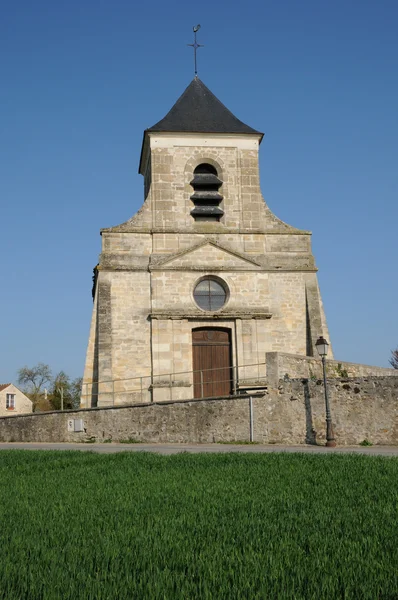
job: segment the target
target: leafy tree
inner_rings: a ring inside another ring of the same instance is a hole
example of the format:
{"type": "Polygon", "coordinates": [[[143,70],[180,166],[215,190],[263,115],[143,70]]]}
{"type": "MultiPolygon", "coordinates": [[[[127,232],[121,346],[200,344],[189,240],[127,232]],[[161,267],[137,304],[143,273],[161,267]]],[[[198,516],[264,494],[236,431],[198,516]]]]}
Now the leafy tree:
{"type": "Polygon", "coordinates": [[[33,411],[35,410],[38,402],[43,395],[45,384],[50,383],[52,376],[51,370],[49,366],[43,363],[38,363],[37,365],[31,368],[26,366],[19,369],[17,375],[19,384],[25,386],[25,390],[27,394],[32,401],[33,405],[33,411]]]}
{"type": "Polygon", "coordinates": [[[79,408],[82,391],[83,380],[82,376],[74,379],[71,383],[70,390],[72,401],[72,408],[79,408]]]}
{"type": "Polygon", "coordinates": [[[78,408],[80,404],[80,400],[82,383],[82,378],[77,378],[73,380],[63,371],[61,371],[53,377],[49,366],[39,362],[37,365],[31,368],[26,366],[18,370],[18,383],[24,386],[24,391],[32,401],[33,405],[33,411],[38,410],[49,410],[53,409],[58,410],[61,408],[61,394],[63,394],[63,403],[64,409],[71,409],[78,408]],[[46,386],[49,390],[48,394],[43,393],[46,386]]]}
{"type": "Polygon", "coordinates": [[[71,381],[69,376],[64,371],[60,371],[54,378],[52,384],[49,398],[51,406],[56,410],[60,410],[62,405],[62,394],[63,396],[63,409],[69,409],[78,408],[80,404],[81,387],[82,383],[82,377],[71,381]]]}
{"type": "Polygon", "coordinates": [[[391,365],[394,369],[398,369],[398,348],[392,351],[391,350],[391,355],[392,355],[389,361],[391,365]]]}

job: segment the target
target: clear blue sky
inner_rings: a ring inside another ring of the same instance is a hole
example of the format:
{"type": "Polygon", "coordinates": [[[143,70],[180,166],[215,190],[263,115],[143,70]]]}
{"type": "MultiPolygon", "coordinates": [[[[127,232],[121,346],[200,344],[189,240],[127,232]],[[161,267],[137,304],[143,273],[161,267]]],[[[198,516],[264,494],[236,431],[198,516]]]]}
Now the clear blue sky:
{"type": "Polygon", "coordinates": [[[308,0],[221,2],[89,0],[50,1],[6,0],[2,5],[0,31],[1,92],[0,97],[0,182],[2,245],[0,306],[2,347],[0,382],[15,381],[17,368],[45,361],[55,371],[63,369],[73,377],[82,375],[92,307],[90,278],[100,250],[100,228],[124,222],[143,202],[143,181],[137,172],[143,130],[163,117],[193,77],[192,26],[200,22],[199,77],[239,119],[266,133],[260,149],[262,192],[271,209],[288,224],[313,231],[313,245],[331,337],[337,359],[387,366],[390,350],[398,345],[397,273],[398,119],[398,2],[394,0],[308,0]]]}

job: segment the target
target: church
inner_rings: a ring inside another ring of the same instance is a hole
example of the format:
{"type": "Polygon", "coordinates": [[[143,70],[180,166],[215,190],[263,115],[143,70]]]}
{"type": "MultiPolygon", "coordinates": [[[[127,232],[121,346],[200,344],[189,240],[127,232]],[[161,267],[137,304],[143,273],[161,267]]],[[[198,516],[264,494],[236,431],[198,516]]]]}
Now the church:
{"type": "Polygon", "coordinates": [[[231,395],[262,388],[267,384],[266,352],[281,352],[304,356],[316,356],[315,343],[319,336],[329,337],[317,279],[317,270],[311,248],[311,233],[288,225],[274,215],[264,201],[260,188],[258,152],[264,134],[239,120],[196,76],[163,119],[144,131],[138,170],[144,180],[144,203],[135,215],[122,224],[101,230],[102,250],[94,278],[94,302],[83,384],[82,406],[101,406],[231,395]]]}

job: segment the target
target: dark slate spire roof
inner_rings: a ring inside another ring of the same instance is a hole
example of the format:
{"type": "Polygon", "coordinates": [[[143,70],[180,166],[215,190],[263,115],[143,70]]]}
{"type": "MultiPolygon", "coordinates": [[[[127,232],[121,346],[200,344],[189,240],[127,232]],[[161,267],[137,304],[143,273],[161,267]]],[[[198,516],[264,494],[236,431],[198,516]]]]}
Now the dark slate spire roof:
{"type": "Polygon", "coordinates": [[[176,132],[209,133],[252,134],[262,134],[256,130],[245,124],[233,115],[215,96],[204,84],[198,77],[195,77],[165,117],[153,126],[146,130],[148,132],[176,132]]]}

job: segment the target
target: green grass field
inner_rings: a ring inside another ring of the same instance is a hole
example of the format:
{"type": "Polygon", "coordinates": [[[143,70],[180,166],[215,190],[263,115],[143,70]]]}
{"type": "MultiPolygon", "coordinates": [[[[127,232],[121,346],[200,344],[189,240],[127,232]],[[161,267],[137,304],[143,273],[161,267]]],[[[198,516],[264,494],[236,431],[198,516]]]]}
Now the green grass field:
{"type": "Polygon", "coordinates": [[[145,453],[127,453],[108,455],[72,452],[36,452],[11,450],[0,452],[0,475],[1,514],[0,533],[0,598],[7,600],[148,599],[328,599],[343,598],[381,600],[398,598],[398,463],[398,459],[347,455],[259,454],[176,455],[168,457],[145,453]]]}

